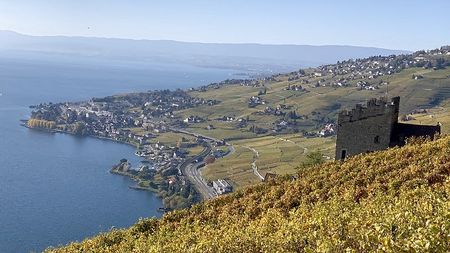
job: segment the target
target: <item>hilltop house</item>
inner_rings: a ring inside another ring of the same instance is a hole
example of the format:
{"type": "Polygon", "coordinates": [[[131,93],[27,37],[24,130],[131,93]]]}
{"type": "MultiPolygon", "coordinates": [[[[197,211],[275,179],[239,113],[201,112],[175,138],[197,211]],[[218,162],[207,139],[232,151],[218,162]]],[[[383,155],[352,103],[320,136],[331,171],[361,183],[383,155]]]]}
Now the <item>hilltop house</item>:
{"type": "Polygon", "coordinates": [[[390,147],[404,145],[407,138],[415,136],[429,136],[433,137],[436,134],[440,134],[441,130],[440,125],[432,126],[407,124],[398,122],[400,97],[394,97],[391,101],[387,101],[387,98],[373,99],[369,100],[365,106],[358,104],[355,108],[350,111],[345,110],[340,112],[338,116],[337,136],[335,160],[344,160],[346,157],[363,153],[386,149],[390,147]]]}

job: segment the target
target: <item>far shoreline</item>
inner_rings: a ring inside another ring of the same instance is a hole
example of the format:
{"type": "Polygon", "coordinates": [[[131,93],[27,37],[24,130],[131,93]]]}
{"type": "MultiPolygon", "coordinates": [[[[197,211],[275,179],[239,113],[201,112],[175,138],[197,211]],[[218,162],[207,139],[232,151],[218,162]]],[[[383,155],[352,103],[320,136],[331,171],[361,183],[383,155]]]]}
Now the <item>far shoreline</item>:
{"type": "MultiPolygon", "coordinates": [[[[27,123],[21,123],[20,125],[28,129],[33,130],[50,133],[59,134],[64,134],[69,135],[74,137],[85,138],[85,137],[94,138],[106,141],[114,142],[115,143],[124,144],[137,148],[137,146],[131,143],[126,142],[124,141],[116,140],[111,138],[99,136],[91,135],[78,135],[71,133],[71,132],[58,129],[37,128],[30,127],[25,124],[27,123]]],[[[27,120],[21,120],[21,122],[27,122],[27,120]]],[[[142,158],[146,160],[148,159],[142,158]]]]}

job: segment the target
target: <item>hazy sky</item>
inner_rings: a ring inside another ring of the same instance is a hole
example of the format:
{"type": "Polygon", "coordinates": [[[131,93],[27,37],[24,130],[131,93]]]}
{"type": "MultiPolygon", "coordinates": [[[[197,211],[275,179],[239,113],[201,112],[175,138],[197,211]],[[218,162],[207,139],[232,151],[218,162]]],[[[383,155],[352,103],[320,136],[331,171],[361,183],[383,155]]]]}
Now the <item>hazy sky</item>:
{"type": "Polygon", "coordinates": [[[342,0],[328,1],[298,1],[230,0],[172,0],[157,1],[145,0],[0,0],[0,30],[11,30],[22,33],[36,35],[72,35],[142,39],[166,39],[183,41],[288,44],[302,44],[321,45],[330,44],[371,46],[398,49],[407,49],[411,50],[436,48],[450,43],[450,0],[429,0],[349,1],[342,0]]]}

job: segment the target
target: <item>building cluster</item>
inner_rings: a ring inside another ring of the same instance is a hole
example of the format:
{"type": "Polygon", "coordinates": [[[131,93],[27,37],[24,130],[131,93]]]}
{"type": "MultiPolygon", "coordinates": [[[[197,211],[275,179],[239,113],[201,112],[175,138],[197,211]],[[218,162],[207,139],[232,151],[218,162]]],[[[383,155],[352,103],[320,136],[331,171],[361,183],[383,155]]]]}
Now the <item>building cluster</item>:
{"type": "Polygon", "coordinates": [[[336,134],[336,125],[332,123],[327,123],[329,124],[325,124],[325,125],[320,131],[319,129],[318,136],[321,137],[325,137],[332,136],[336,134]]]}
{"type": "Polygon", "coordinates": [[[368,81],[361,80],[356,83],[356,87],[361,90],[375,90],[380,89],[381,86],[384,86],[388,84],[387,82],[381,81],[377,83],[376,84],[367,82],[368,81]]]}
{"type": "Polygon", "coordinates": [[[180,148],[171,146],[167,146],[163,144],[158,142],[159,143],[151,144],[149,143],[141,146],[136,152],[136,155],[151,160],[157,170],[174,169],[183,161],[187,153],[187,152],[180,148]]]}
{"type": "Polygon", "coordinates": [[[263,114],[269,115],[282,116],[286,114],[283,112],[281,107],[279,106],[278,106],[275,108],[268,106],[266,106],[263,111],[263,114]]]}
{"type": "Polygon", "coordinates": [[[318,137],[324,137],[335,136],[337,133],[337,126],[333,123],[326,123],[320,127],[318,131],[302,131],[302,133],[303,137],[307,138],[318,137]]]}
{"type": "Polygon", "coordinates": [[[205,121],[204,119],[198,116],[194,115],[191,115],[187,117],[182,121],[185,123],[200,123],[205,121]]]}
{"type": "Polygon", "coordinates": [[[190,88],[189,91],[194,91],[205,92],[212,89],[218,89],[225,86],[232,85],[237,85],[251,87],[260,87],[262,82],[256,79],[226,79],[226,80],[219,82],[209,83],[211,84],[201,86],[197,88],[190,88]]]}
{"type": "MultiPolygon", "coordinates": [[[[201,105],[215,105],[219,101],[192,97],[185,92],[180,90],[174,91],[155,91],[143,93],[136,93],[119,96],[113,96],[102,98],[93,98],[91,101],[78,103],[43,104],[34,107],[32,114],[32,118],[49,120],[55,122],[59,125],[68,125],[78,122],[82,122],[84,134],[110,138],[117,140],[130,138],[145,139],[145,136],[134,136],[130,137],[131,133],[127,132],[124,128],[139,128],[156,133],[166,132],[168,129],[167,125],[159,119],[166,118],[174,118],[173,113],[175,111],[195,107],[201,105]]],[[[187,119],[188,122],[199,121],[198,117],[194,116],[187,119]]]]}
{"type": "Polygon", "coordinates": [[[305,72],[304,70],[300,70],[298,71],[289,73],[288,81],[294,81],[298,80],[303,77],[305,77],[305,72]]]}
{"type": "Polygon", "coordinates": [[[222,179],[217,179],[219,180],[213,181],[213,187],[215,191],[216,191],[218,195],[220,195],[228,193],[232,191],[232,187],[226,180],[222,179]]]}
{"type": "Polygon", "coordinates": [[[255,107],[259,105],[263,105],[266,104],[266,101],[259,96],[254,96],[250,97],[248,102],[248,106],[252,108],[253,107],[255,107]]]}
{"type": "Polygon", "coordinates": [[[276,133],[280,133],[287,130],[289,127],[293,125],[293,123],[285,120],[282,120],[275,122],[275,127],[273,127],[272,132],[276,133]]]}
{"type": "MultiPolygon", "coordinates": [[[[421,51],[411,54],[405,55],[375,56],[362,59],[352,59],[318,67],[313,71],[306,74],[304,70],[300,70],[289,74],[288,81],[300,80],[302,84],[311,83],[314,87],[324,86],[341,87],[356,86],[361,89],[374,90],[385,84],[383,81],[377,82],[374,80],[381,80],[384,76],[388,76],[399,72],[404,69],[415,67],[440,69],[446,66],[450,66],[450,62],[448,56],[450,55],[449,46],[445,46],[435,50],[421,51]],[[369,84],[368,81],[374,81],[374,84],[369,84]],[[365,80],[365,82],[357,82],[361,80],[365,80]]],[[[420,79],[420,76],[413,76],[414,79],[420,79]]]]}
{"type": "Polygon", "coordinates": [[[289,84],[285,89],[285,90],[298,91],[306,91],[306,89],[300,85],[292,84],[294,85],[289,84]]]}
{"type": "Polygon", "coordinates": [[[236,117],[234,116],[223,116],[218,118],[215,120],[227,122],[231,122],[236,121],[236,117]]]}
{"type": "MultiPolygon", "coordinates": [[[[169,131],[169,126],[163,119],[172,117],[174,111],[201,105],[215,105],[217,101],[191,97],[186,92],[179,90],[175,91],[154,91],[142,93],[135,93],[118,96],[113,96],[102,98],[94,98],[90,101],[74,103],[43,104],[33,107],[32,118],[46,120],[55,122],[58,126],[63,126],[62,130],[83,135],[90,135],[114,140],[124,142],[139,144],[140,148],[137,154],[148,158],[159,164],[161,168],[171,167],[175,166],[179,163],[179,159],[184,157],[184,153],[182,149],[178,149],[174,147],[168,147],[158,144],[149,144],[149,140],[156,137],[155,134],[169,131]]],[[[199,117],[193,116],[187,119],[188,122],[199,122],[199,117]]]]}

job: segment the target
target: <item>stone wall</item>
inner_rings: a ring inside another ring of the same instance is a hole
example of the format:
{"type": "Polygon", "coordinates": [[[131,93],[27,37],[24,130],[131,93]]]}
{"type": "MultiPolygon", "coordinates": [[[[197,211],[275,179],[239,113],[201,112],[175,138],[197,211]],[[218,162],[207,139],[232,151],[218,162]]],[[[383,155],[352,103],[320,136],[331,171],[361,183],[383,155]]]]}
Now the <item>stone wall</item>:
{"type": "Polygon", "coordinates": [[[406,139],[414,136],[417,137],[426,136],[433,137],[437,134],[441,134],[441,128],[439,124],[435,126],[429,125],[419,125],[400,123],[395,123],[393,131],[391,138],[391,142],[390,146],[394,146],[398,145],[400,146],[405,145],[406,139]]]}
{"type": "Polygon", "coordinates": [[[336,159],[340,159],[344,156],[343,158],[361,153],[385,149],[389,147],[392,128],[391,116],[388,113],[383,115],[369,117],[356,121],[341,123],[338,127],[338,132],[336,144],[336,159]]]}
{"type": "Polygon", "coordinates": [[[440,134],[441,130],[440,125],[435,126],[417,125],[398,123],[400,97],[394,97],[389,101],[385,98],[369,100],[365,106],[358,105],[350,111],[344,110],[338,114],[337,137],[335,159],[342,160],[349,156],[386,149],[390,147],[404,145],[406,139],[415,136],[429,136],[433,137],[436,134],[440,134]]]}
{"type": "Polygon", "coordinates": [[[379,99],[375,98],[368,101],[366,105],[357,104],[355,108],[351,110],[345,110],[341,111],[338,115],[338,123],[351,122],[366,119],[366,118],[380,116],[388,114],[392,117],[392,122],[397,122],[399,110],[400,97],[396,97],[392,98],[392,100],[388,102],[386,98],[383,97],[379,99]]]}
{"type": "Polygon", "coordinates": [[[397,122],[399,107],[399,98],[395,97],[389,103],[385,98],[379,99],[373,99],[369,100],[366,106],[358,105],[350,111],[343,111],[338,116],[338,126],[335,156],[337,160],[350,156],[362,153],[386,149],[390,146],[392,132],[394,124],[397,122]]]}

